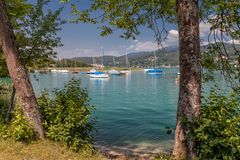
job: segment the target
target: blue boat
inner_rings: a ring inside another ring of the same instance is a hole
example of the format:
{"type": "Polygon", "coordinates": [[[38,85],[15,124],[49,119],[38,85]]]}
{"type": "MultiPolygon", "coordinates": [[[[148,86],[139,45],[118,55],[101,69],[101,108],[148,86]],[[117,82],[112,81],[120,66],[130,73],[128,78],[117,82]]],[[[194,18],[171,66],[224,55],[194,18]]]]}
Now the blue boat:
{"type": "Polygon", "coordinates": [[[150,74],[163,74],[163,71],[160,69],[150,69],[145,73],[150,74]]]}
{"type": "Polygon", "coordinates": [[[98,72],[94,72],[93,74],[90,74],[90,78],[109,78],[108,74],[103,73],[105,72],[96,71],[98,72]]]}
{"type": "Polygon", "coordinates": [[[161,69],[157,68],[156,67],[156,58],[157,60],[155,51],[154,49],[154,58],[155,68],[144,69],[144,71],[148,74],[160,75],[164,73],[163,72],[161,69]]]}

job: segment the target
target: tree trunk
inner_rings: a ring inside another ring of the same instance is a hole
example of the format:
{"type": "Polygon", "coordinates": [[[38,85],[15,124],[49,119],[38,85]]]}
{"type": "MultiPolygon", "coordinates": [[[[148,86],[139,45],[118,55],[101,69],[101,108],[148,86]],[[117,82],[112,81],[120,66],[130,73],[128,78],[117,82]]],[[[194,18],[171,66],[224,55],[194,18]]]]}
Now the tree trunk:
{"type": "Polygon", "coordinates": [[[11,96],[9,101],[8,108],[5,120],[6,123],[9,123],[10,121],[11,112],[14,110],[14,102],[16,91],[15,87],[13,85],[12,87],[11,96]]]}
{"type": "Polygon", "coordinates": [[[19,56],[19,52],[17,48],[15,34],[14,36],[13,30],[8,17],[6,8],[4,0],[0,0],[0,39],[4,56],[6,61],[10,76],[13,82],[15,88],[21,100],[23,112],[29,122],[30,126],[35,130],[41,140],[42,139],[44,138],[44,131],[43,131],[41,115],[38,109],[38,108],[35,95],[26,70],[24,65],[23,65],[19,56]]]}
{"type": "Polygon", "coordinates": [[[180,81],[180,86],[178,106],[177,116],[177,120],[175,134],[175,140],[173,150],[173,154],[177,160],[190,160],[196,158],[196,145],[194,141],[190,137],[192,131],[189,126],[189,122],[198,117],[200,112],[201,81],[201,67],[200,63],[201,59],[200,48],[199,29],[198,8],[198,0],[177,0],[177,16],[179,31],[179,42],[180,64],[180,74],[181,72],[180,81]]]}

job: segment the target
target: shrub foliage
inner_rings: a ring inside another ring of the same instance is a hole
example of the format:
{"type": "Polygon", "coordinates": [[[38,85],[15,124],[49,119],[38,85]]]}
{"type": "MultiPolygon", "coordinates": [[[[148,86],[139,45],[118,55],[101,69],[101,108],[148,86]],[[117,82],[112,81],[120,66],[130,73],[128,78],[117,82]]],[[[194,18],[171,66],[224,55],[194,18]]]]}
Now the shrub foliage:
{"type": "Polygon", "coordinates": [[[192,136],[198,141],[199,159],[219,159],[234,160],[240,158],[240,96],[235,93],[232,93],[227,96],[225,96],[216,86],[210,91],[210,95],[208,97],[204,97],[201,110],[201,115],[199,120],[195,121],[194,125],[194,130],[195,134],[192,136]]]}
{"type": "Polygon", "coordinates": [[[13,117],[9,124],[5,124],[3,120],[3,118],[0,125],[0,137],[6,139],[11,139],[17,141],[28,142],[28,143],[36,139],[36,135],[33,129],[29,127],[28,121],[26,120],[25,116],[24,116],[19,104],[17,104],[15,110],[14,114],[13,112],[13,117]]]}
{"type": "MultiPolygon", "coordinates": [[[[65,84],[64,88],[60,90],[56,88],[53,92],[53,95],[50,96],[49,92],[45,91],[38,99],[38,104],[40,108],[43,118],[46,137],[54,141],[58,141],[68,145],[72,149],[77,151],[82,147],[91,147],[93,140],[93,131],[95,131],[93,126],[95,121],[91,116],[92,111],[94,110],[94,106],[90,105],[89,102],[88,92],[87,89],[82,89],[80,86],[80,80],[72,79],[69,83],[65,84]]],[[[5,85],[0,85],[0,110],[1,108],[0,117],[0,138],[16,140],[17,141],[30,142],[36,139],[36,135],[34,131],[30,128],[28,123],[22,111],[19,101],[18,100],[14,111],[11,116],[12,118],[9,123],[5,123],[4,121],[7,110],[7,105],[8,101],[7,98],[2,99],[4,97],[9,96],[10,89],[6,89],[5,85]]]]}
{"type": "Polygon", "coordinates": [[[10,122],[8,123],[5,122],[6,115],[8,108],[11,89],[11,85],[8,83],[0,83],[0,138],[16,140],[16,141],[20,141],[29,142],[33,140],[35,140],[36,136],[34,131],[30,128],[28,123],[21,109],[20,103],[19,99],[17,102],[15,106],[15,110],[14,111],[11,115],[12,118],[10,122]]]}
{"type": "Polygon", "coordinates": [[[82,89],[80,86],[80,80],[72,79],[69,83],[65,85],[63,89],[60,90],[56,88],[53,92],[52,99],[48,92],[45,92],[42,96],[38,98],[38,103],[42,113],[44,122],[44,126],[46,134],[46,136],[52,140],[62,142],[68,145],[72,150],[78,150],[79,148],[88,146],[92,143],[93,139],[92,134],[94,130],[93,123],[94,125],[94,119],[90,117],[93,110],[94,110],[94,106],[90,105],[89,102],[88,92],[87,89],[82,89]]]}

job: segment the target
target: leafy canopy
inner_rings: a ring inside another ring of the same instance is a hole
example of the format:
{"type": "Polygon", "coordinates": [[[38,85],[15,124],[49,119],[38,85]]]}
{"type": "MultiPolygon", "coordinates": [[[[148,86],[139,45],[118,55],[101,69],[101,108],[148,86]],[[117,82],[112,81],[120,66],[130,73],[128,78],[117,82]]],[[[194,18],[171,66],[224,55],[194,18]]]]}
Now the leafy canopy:
{"type": "Polygon", "coordinates": [[[123,31],[121,37],[126,38],[131,38],[129,37],[135,38],[135,36],[139,34],[139,27],[143,26],[147,26],[152,29],[156,31],[158,35],[156,36],[163,36],[167,33],[164,27],[162,27],[161,32],[158,27],[160,23],[165,23],[165,21],[173,22],[173,18],[175,14],[175,0],[131,0],[133,1],[121,0],[116,1],[114,0],[93,0],[90,7],[85,10],[79,10],[76,4],[72,4],[72,13],[77,17],[72,21],[75,22],[99,23],[103,25],[99,28],[102,30],[101,35],[105,36],[109,34],[118,29],[123,31]]]}
{"type": "MultiPolygon", "coordinates": [[[[61,39],[57,35],[58,31],[60,31],[62,26],[65,22],[60,17],[61,12],[62,8],[55,10],[50,9],[46,11],[43,10],[48,4],[50,0],[38,0],[36,4],[30,4],[25,0],[10,0],[6,1],[7,9],[16,37],[17,42],[21,57],[25,65],[29,68],[37,68],[45,66],[52,62],[52,58],[56,55],[55,48],[62,46],[61,39]]],[[[0,69],[6,72],[0,76],[8,76],[7,69],[6,65],[3,58],[0,58],[0,69]]],[[[1,57],[3,53],[0,51],[1,57]]]]}

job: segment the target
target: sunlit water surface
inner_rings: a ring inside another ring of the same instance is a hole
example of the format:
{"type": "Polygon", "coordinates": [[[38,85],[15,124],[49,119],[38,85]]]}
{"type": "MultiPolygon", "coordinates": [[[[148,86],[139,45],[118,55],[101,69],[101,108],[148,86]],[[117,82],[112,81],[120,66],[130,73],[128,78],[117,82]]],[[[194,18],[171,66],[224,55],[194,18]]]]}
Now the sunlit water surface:
{"type": "Polygon", "coordinates": [[[68,73],[53,73],[41,74],[37,73],[31,74],[31,80],[33,84],[35,92],[39,95],[44,89],[51,90],[55,88],[62,88],[64,84],[74,77],[77,78],[81,78],[83,86],[88,88],[91,99],[91,104],[96,105],[96,110],[93,115],[97,118],[96,128],[98,132],[95,134],[96,144],[110,148],[130,149],[135,150],[157,152],[161,150],[170,150],[172,146],[174,136],[173,134],[167,135],[165,129],[166,126],[174,128],[176,119],[176,111],[178,96],[178,85],[176,81],[178,69],[164,69],[164,74],[160,76],[158,75],[148,75],[141,71],[132,71],[131,74],[124,76],[112,76],[108,79],[92,79],[87,75],[83,73],[76,74],[68,73]]]}

